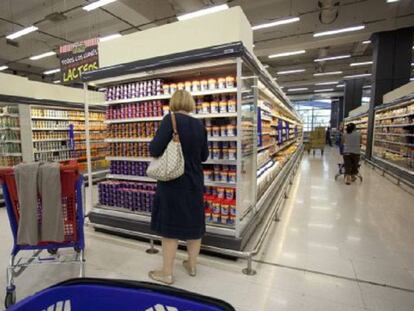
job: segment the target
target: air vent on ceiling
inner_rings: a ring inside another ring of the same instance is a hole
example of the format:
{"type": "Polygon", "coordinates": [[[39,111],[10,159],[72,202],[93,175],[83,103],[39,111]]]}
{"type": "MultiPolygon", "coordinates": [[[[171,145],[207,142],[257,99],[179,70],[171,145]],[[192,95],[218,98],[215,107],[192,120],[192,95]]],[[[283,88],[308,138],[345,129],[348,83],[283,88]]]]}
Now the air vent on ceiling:
{"type": "Polygon", "coordinates": [[[66,17],[63,13],[55,12],[50,14],[46,16],[45,15],[45,19],[55,23],[63,21],[67,19],[67,15],[66,17]]]}

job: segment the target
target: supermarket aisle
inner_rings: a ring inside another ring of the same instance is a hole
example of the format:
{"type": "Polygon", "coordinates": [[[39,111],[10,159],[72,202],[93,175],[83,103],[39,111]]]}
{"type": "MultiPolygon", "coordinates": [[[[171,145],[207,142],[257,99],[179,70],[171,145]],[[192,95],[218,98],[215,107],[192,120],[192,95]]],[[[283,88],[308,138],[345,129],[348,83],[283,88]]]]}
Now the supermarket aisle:
{"type": "MultiPolygon", "coordinates": [[[[240,311],[285,310],[306,311],[327,310],[351,311],[372,310],[411,310],[414,303],[414,291],[389,288],[355,281],[356,275],[359,279],[388,284],[414,290],[414,253],[412,249],[414,233],[414,213],[408,208],[413,199],[369,169],[363,167],[364,185],[347,187],[341,183],[332,180],[337,160],[334,153],[327,153],[323,160],[319,157],[305,157],[284,211],[282,221],[274,227],[262,253],[256,259],[267,263],[256,263],[257,276],[246,276],[240,273],[244,265],[243,261],[234,262],[206,256],[201,257],[198,277],[194,278],[186,276],[181,266],[181,259],[176,262],[176,286],[227,300],[240,311]]],[[[130,279],[148,281],[147,272],[160,264],[162,256],[145,254],[146,244],[94,232],[91,228],[86,228],[87,242],[87,276],[130,279]]],[[[76,267],[51,266],[31,268],[17,280],[18,297],[21,298],[52,284],[76,276],[76,267]]],[[[12,242],[4,209],[0,209],[0,228],[8,228],[0,231],[0,270],[7,266],[9,248],[12,242]]],[[[5,276],[0,273],[0,298],[3,302],[5,276]]],[[[179,258],[184,259],[184,254],[179,252],[179,258]]]]}

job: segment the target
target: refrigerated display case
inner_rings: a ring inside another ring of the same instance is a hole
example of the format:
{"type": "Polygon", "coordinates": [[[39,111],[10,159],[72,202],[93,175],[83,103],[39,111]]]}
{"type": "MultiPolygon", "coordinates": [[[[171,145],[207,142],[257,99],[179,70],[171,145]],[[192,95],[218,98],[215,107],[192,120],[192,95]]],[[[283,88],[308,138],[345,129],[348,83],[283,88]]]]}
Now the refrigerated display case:
{"type": "Polygon", "coordinates": [[[410,182],[414,184],[414,93],[391,103],[381,105],[376,107],[375,111],[373,145],[373,150],[372,159],[378,163],[395,172],[397,175],[406,179],[410,182]]]}
{"type": "Polygon", "coordinates": [[[366,155],[367,143],[368,122],[368,113],[363,113],[358,115],[346,118],[344,121],[345,128],[349,123],[353,123],[356,125],[356,129],[360,132],[361,138],[361,155],[364,156],[366,155]]]}
{"type": "MultiPolygon", "coordinates": [[[[89,218],[95,229],[120,234],[134,233],[134,236],[151,233],[149,226],[151,209],[157,183],[144,174],[150,160],[148,146],[163,116],[168,113],[168,100],[176,89],[187,89],[194,96],[197,106],[193,116],[202,120],[208,132],[210,158],[203,164],[205,183],[205,208],[207,232],[202,244],[241,251],[273,205],[273,200],[283,184],[288,182],[303,152],[301,120],[287,98],[260,63],[239,42],[127,63],[86,73],[83,77],[86,89],[91,85],[106,89],[106,100],[98,105],[106,107],[106,119],[110,148],[110,173],[105,181],[98,185],[99,201],[92,203],[89,218]]],[[[87,97],[85,105],[86,111],[94,106],[87,97]]]]}

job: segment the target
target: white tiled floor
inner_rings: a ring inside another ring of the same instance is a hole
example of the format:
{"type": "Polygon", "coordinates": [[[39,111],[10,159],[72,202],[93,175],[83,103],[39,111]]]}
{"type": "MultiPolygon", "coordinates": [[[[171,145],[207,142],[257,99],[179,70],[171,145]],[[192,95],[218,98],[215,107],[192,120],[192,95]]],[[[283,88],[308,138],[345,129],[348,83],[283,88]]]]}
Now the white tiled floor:
{"type": "MultiPolygon", "coordinates": [[[[180,259],[176,264],[176,286],[223,299],[233,304],[237,310],[305,310],[309,311],[414,310],[414,218],[413,197],[366,167],[362,166],[363,183],[347,186],[341,181],[333,181],[339,159],[332,148],[324,157],[305,157],[288,199],[280,222],[274,224],[260,254],[256,258],[255,268],[258,273],[254,276],[245,276],[240,272],[245,263],[241,261],[236,262],[204,256],[200,260],[199,275],[195,278],[187,277],[182,269],[180,259]],[[384,287],[379,284],[386,284],[394,288],[384,287]]],[[[94,232],[89,226],[86,230],[87,244],[87,276],[122,278],[148,281],[147,271],[160,266],[161,255],[146,255],[146,244],[94,232]]],[[[18,299],[22,298],[52,284],[77,275],[76,266],[32,267],[17,279],[18,299]]],[[[5,210],[0,209],[0,268],[5,269],[12,241],[8,228],[5,210]]],[[[0,300],[4,295],[5,277],[0,277],[0,300]]],[[[184,254],[179,252],[179,258],[184,258],[184,254]]]]}

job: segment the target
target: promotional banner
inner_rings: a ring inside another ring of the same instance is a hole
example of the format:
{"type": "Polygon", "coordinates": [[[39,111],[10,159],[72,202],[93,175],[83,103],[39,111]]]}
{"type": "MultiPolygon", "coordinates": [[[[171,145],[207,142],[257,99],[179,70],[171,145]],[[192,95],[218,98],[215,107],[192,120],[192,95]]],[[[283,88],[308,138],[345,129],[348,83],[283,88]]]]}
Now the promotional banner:
{"type": "Polygon", "coordinates": [[[59,56],[61,68],[61,77],[62,83],[72,83],[81,81],[81,74],[84,72],[95,70],[99,68],[98,44],[99,38],[94,38],[67,45],[61,46],[59,50],[59,56]]]}

